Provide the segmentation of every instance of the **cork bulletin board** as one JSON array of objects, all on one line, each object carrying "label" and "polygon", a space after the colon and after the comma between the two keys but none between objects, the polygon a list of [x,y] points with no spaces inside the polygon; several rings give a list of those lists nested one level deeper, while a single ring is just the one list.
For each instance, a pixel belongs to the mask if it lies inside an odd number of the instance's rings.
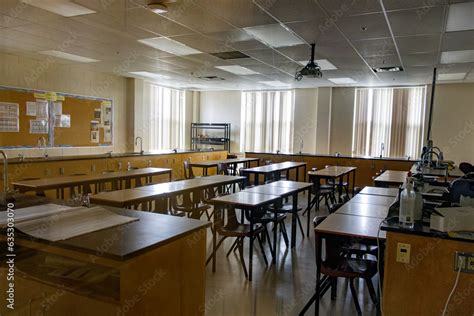
[{"label": "cork bulletin board", "polygon": [[[39,138],[45,137],[48,147],[70,147],[93,146],[103,146],[112,145],[113,141],[113,103],[110,99],[82,96],[57,92],[26,89],[0,86],[0,147],[11,148],[37,147]],[[48,108],[48,113],[46,118],[39,117],[40,112],[34,113],[36,103]],[[11,114],[1,112],[6,106],[18,110],[16,127]],[[43,122],[43,126],[48,125],[44,130],[33,128],[38,121]],[[1,117],[9,114],[9,118]]]}]

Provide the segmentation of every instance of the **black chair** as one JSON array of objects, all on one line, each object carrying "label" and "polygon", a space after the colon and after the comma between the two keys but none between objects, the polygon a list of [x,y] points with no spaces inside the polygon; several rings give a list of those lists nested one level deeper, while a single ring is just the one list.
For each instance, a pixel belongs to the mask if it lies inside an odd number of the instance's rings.
[{"label": "black chair", "polygon": [[[299,315],[304,315],[311,305],[315,302],[315,315],[319,315],[319,301],[331,287],[331,298],[333,301],[336,297],[337,283],[337,278],[347,278],[349,281],[349,285],[355,307],[358,315],[361,315],[361,310],[354,282],[356,278],[361,278],[365,280],[372,301],[377,305],[377,300],[375,291],[372,280],[377,272],[377,261],[347,257],[344,251],[345,241],[332,237],[328,237],[315,231],[316,257],[316,288],[315,293],[302,310]],[[315,217],[313,221],[315,229],[327,217]],[[323,258],[322,251],[323,242],[325,245],[325,258]]]},{"label": "black chair", "polygon": [[189,160],[184,160],[183,164],[184,170],[184,178],[187,179],[194,179],[195,177],[191,164]]},{"label": "black chair", "polygon": [[[235,208],[216,207],[214,211],[214,225],[213,225],[215,233],[221,236],[221,237],[206,262],[206,266],[216,255],[216,253],[226,238],[237,238],[227,254],[228,256],[233,248],[237,248],[244,273],[247,279],[249,277],[243,254],[243,247],[245,238],[250,238],[258,240],[263,257],[266,265],[268,263],[263,246],[262,240],[260,236],[264,231],[264,227],[260,224],[254,224],[253,231],[251,234],[250,224],[239,223],[235,209]],[[214,266],[212,271],[215,271]]]},{"label": "black chair", "polygon": [[464,174],[468,174],[474,172],[474,168],[473,165],[467,162],[462,162],[461,164],[460,162],[459,168]]}]

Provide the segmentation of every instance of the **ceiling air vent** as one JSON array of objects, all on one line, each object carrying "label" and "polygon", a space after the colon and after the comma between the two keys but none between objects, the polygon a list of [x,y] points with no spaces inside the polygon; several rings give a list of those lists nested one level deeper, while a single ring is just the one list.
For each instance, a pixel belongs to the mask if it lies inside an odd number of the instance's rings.
[{"label": "ceiling air vent", "polygon": [[226,79],[216,76],[201,76],[197,78],[208,81],[219,81],[224,80]]},{"label": "ceiling air vent", "polygon": [[228,60],[233,59],[250,58],[249,56],[238,51],[227,51],[229,52],[224,52],[212,53],[210,54],[221,59]]},{"label": "ceiling air vent", "polygon": [[374,72],[378,73],[389,72],[399,72],[404,71],[403,67],[399,66],[393,66],[389,67],[380,67],[372,68]]}]

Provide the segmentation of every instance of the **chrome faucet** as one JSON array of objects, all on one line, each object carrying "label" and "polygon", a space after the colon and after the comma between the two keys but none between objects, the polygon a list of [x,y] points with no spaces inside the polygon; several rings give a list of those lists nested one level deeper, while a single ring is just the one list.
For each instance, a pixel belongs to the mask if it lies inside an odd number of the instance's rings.
[{"label": "chrome faucet", "polygon": [[24,155],[22,154],[18,154],[18,157],[20,162],[24,162]]},{"label": "chrome faucet", "polygon": [[46,159],[48,157],[47,150],[47,141],[45,137],[43,136],[38,139],[38,148],[44,148],[43,157]]},{"label": "chrome faucet", "polygon": [[142,137],[136,137],[135,140],[135,145],[138,145],[138,140],[140,140],[140,155],[143,155],[144,154],[143,147],[143,141]]},{"label": "chrome faucet", "polygon": [[110,158],[112,158],[112,152],[114,151],[109,151],[105,154]]},{"label": "chrome faucet", "polygon": [[383,158],[384,154],[385,147],[384,143],[381,143],[381,145],[380,158]]},{"label": "chrome faucet", "polygon": [[422,157],[422,162],[424,163],[427,159],[428,161],[428,167],[430,167],[432,163],[432,155],[434,155],[437,157],[436,166],[439,166],[439,162],[440,156],[437,152],[432,149],[424,153]]},{"label": "chrome faucet", "polygon": [[7,199],[8,200],[12,193],[9,189],[8,182],[8,158],[6,153],[2,150],[0,150],[0,154],[2,155],[3,161],[3,198],[0,202],[2,202],[6,203]]},{"label": "chrome faucet", "polygon": [[297,136],[300,140],[300,145],[299,152],[297,153],[302,154],[302,152],[304,144],[303,137],[299,135],[296,135],[296,138]]},{"label": "chrome faucet", "polygon": [[276,154],[279,155],[280,154],[280,150],[278,149],[277,148]]}]

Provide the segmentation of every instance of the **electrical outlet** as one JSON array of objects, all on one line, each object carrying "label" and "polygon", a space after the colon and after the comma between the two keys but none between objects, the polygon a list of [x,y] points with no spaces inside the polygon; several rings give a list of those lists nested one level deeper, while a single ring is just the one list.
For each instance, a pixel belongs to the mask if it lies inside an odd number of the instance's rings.
[{"label": "electrical outlet", "polygon": [[406,263],[410,263],[410,254],[411,246],[410,244],[402,243],[397,243],[397,253],[396,260],[397,262]]},{"label": "electrical outlet", "polygon": [[468,273],[474,273],[474,253],[460,252],[455,252],[455,255],[454,270],[458,270],[461,264],[461,272]]},{"label": "electrical outlet", "polygon": [[60,175],[64,175],[65,171],[63,167],[60,167],[59,170]]}]

